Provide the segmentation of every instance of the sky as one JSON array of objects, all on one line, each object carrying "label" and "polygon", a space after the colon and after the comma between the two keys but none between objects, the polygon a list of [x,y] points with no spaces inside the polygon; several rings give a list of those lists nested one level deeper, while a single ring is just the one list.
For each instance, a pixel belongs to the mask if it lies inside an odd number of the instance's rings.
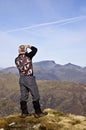
[{"label": "sky", "polygon": [[[58,64],[64,65],[65,64],[70,63],[84,67],[86,66],[86,0],[0,0],[0,67],[6,68],[7,67],[15,66],[15,59],[18,55],[18,47],[21,45],[29,45],[34,46],[38,48],[38,52],[37,53],[33,59],[33,62],[37,62],[45,60],[52,60],[56,62]],[[29,53],[30,49],[28,49]]]}]

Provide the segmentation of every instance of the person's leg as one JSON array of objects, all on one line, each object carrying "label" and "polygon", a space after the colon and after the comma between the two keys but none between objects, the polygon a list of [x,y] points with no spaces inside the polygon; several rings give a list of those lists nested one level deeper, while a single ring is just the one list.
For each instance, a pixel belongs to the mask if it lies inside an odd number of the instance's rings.
[{"label": "person's leg", "polygon": [[21,93],[20,102],[20,107],[22,112],[22,116],[25,115],[23,116],[30,114],[28,112],[27,103],[29,91],[21,82],[20,84],[20,89]]},{"label": "person's leg", "polygon": [[35,77],[33,76],[29,77],[27,79],[27,84],[26,84],[29,88],[29,90],[32,96],[33,102],[33,107],[35,111],[36,117],[38,117],[42,114],[44,113],[42,112],[41,107],[39,101],[40,98],[37,84],[36,83]]},{"label": "person's leg", "polygon": [[39,100],[35,100],[37,101],[33,101],[33,106],[35,110],[35,115],[34,115],[36,118],[47,115],[49,113],[45,112],[42,112],[40,105]]},{"label": "person's leg", "polygon": [[40,97],[37,84],[34,76],[28,76],[24,78],[26,78],[25,81],[26,79],[25,85],[29,90],[30,94],[31,93],[33,101],[35,101],[39,99],[40,99]]},{"label": "person's leg", "polygon": [[35,100],[37,101],[33,101],[33,107],[35,111],[36,114],[41,114],[42,112],[40,105],[39,100]]},{"label": "person's leg", "polygon": [[26,101],[20,101],[21,110],[22,112],[22,116],[24,114],[28,114],[27,103]]}]

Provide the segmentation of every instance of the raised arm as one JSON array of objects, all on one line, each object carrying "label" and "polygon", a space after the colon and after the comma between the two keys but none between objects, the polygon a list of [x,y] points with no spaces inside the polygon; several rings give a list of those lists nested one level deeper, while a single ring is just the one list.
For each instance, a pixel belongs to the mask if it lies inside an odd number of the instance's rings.
[{"label": "raised arm", "polygon": [[25,46],[27,50],[27,48],[31,49],[31,52],[27,53],[29,52],[26,52],[26,56],[30,57],[32,60],[32,58],[37,52],[37,48],[33,46],[27,45]]}]

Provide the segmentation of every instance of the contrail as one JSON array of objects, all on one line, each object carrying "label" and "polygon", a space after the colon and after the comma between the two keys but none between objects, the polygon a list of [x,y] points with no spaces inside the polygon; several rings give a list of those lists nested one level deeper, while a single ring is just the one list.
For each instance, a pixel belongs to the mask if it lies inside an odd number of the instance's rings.
[{"label": "contrail", "polygon": [[36,24],[32,26],[19,28],[6,31],[7,33],[14,32],[27,30],[39,27],[47,26],[52,25],[58,24],[56,25],[62,25],[75,22],[80,21],[84,19],[86,19],[86,15],[84,16],[80,16],[66,19],[56,21],[45,23],[40,24]]}]

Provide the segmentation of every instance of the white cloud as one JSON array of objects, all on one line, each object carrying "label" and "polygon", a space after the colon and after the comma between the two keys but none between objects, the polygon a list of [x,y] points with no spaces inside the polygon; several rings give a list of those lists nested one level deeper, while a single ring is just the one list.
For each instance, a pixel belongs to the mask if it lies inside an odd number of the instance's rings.
[{"label": "white cloud", "polygon": [[56,21],[46,23],[38,24],[27,27],[19,28],[6,31],[8,33],[20,31],[32,29],[40,27],[43,27],[53,25],[62,25],[75,22],[80,21],[84,19],[86,19],[86,15],[82,16],[81,16],[70,18],[64,19]]}]

